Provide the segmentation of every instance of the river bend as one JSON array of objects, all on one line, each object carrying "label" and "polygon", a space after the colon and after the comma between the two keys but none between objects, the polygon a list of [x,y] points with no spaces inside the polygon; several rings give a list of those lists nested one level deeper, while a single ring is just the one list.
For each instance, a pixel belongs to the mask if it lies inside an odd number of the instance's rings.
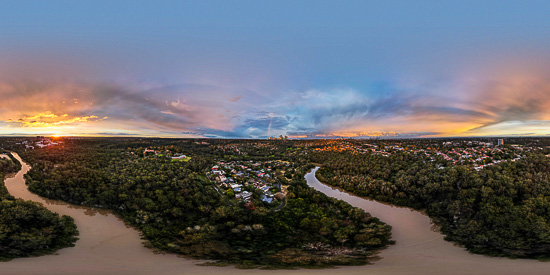
[{"label": "river bend", "polygon": [[14,197],[40,202],[51,211],[73,217],[80,233],[76,246],[59,250],[56,254],[38,257],[15,259],[9,262],[0,262],[0,275],[32,275],[39,274],[50,275],[76,274],[80,275],[113,274],[169,274],[258,274],[332,274],[336,271],[340,274],[477,274],[550,274],[550,264],[531,260],[515,260],[496,258],[470,254],[462,248],[445,241],[440,233],[431,230],[432,226],[428,217],[422,213],[401,207],[397,207],[358,197],[321,183],[315,177],[316,168],[305,176],[309,185],[331,197],[344,200],[354,206],[359,207],[392,226],[393,239],[397,242],[380,253],[381,259],[372,265],[353,267],[340,267],[336,269],[310,270],[306,269],[290,270],[242,270],[231,267],[220,267],[200,266],[201,261],[186,259],[173,254],[157,253],[143,246],[139,232],[133,228],[128,226],[109,210],[74,205],[59,201],[46,199],[28,191],[23,176],[31,168],[15,153],[14,155],[22,164],[22,169],[13,177],[5,179],[5,186]]}]

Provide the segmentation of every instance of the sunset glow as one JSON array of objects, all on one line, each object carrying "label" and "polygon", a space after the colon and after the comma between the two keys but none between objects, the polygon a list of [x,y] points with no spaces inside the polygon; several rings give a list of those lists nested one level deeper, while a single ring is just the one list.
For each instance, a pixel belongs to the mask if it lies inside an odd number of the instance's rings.
[{"label": "sunset glow", "polygon": [[[282,3],[268,10],[258,3],[247,3],[246,9],[188,4],[171,5],[170,10],[159,6],[138,5],[120,22],[117,13],[88,13],[88,9],[108,10],[124,8],[120,2],[113,7],[53,4],[51,16],[41,17],[41,5],[22,4],[19,9],[1,9],[0,34],[4,39],[0,51],[0,135],[52,135],[56,133],[78,136],[147,136],[180,137],[261,138],[276,135],[287,135],[291,137],[431,137],[454,136],[545,136],[550,134],[550,60],[546,52],[550,45],[550,27],[545,14],[530,11],[529,17],[522,16],[525,10],[497,3],[482,5],[476,3],[434,7],[408,4],[393,5],[380,3],[333,6],[332,4],[306,3]],[[75,16],[84,13],[90,17]]]},{"label": "sunset glow", "polygon": [[97,1],[85,0],[3,0],[0,5],[0,176],[5,182],[0,188],[0,275],[71,274],[85,275],[108,274],[290,274],[330,273],[394,275],[547,274],[550,267],[550,1],[319,0]]}]

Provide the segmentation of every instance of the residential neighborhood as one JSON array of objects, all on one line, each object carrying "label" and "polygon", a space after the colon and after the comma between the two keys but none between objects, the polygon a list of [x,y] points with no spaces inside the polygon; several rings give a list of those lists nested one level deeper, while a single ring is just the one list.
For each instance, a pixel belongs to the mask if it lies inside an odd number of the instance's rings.
[{"label": "residential neighborhood", "polygon": [[56,146],[63,143],[63,141],[59,140],[53,140],[56,138],[50,137],[52,138],[48,137],[38,136],[34,141],[32,140],[24,140],[20,142],[19,142],[15,144],[21,145],[25,145],[25,148],[28,149],[43,148],[52,146]]},{"label": "residential neighborhood", "polygon": [[539,146],[531,146],[512,144],[504,145],[504,139],[499,139],[494,142],[478,140],[462,140],[444,141],[430,140],[430,142],[423,142],[416,140],[391,140],[367,143],[356,140],[345,140],[338,139],[334,140],[328,140],[321,146],[317,146],[313,150],[317,152],[328,151],[348,151],[360,154],[370,153],[381,156],[388,157],[393,154],[400,153],[412,154],[416,156],[423,157],[432,162],[437,162],[441,169],[453,165],[465,165],[477,170],[483,169],[485,167],[508,161],[516,161],[524,157],[527,152],[544,149]]},{"label": "residential neighborhood", "polygon": [[288,185],[285,185],[291,180],[286,178],[290,173],[289,163],[281,161],[237,161],[225,162],[221,161],[207,172],[207,176],[215,183],[215,187],[219,192],[235,198],[243,202],[250,202],[255,194],[264,202],[268,204],[276,203],[274,201],[281,201],[285,198]]}]

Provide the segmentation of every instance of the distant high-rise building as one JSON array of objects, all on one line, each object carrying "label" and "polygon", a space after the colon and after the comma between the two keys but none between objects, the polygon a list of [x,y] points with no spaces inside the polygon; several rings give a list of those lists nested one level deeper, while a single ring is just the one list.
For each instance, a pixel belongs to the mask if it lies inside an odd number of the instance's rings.
[{"label": "distant high-rise building", "polygon": [[502,139],[498,139],[498,146],[504,145],[504,140]]}]

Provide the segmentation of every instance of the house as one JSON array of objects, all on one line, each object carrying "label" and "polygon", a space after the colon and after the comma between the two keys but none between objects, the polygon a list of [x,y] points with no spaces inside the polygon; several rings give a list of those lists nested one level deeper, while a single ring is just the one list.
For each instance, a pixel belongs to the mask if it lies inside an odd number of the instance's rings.
[{"label": "house", "polygon": [[242,185],[240,184],[231,184],[231,188],[234,189],[242,187]]},{"label": "house", "polygon": [[171,159],[185,159],[188,157],[185,155],[179,155],[181,156],[171,157]]},{"label": "house", "polygon": [[262,195],[261,200],[265,202],[269,203],[273,202],[273,198],[270,198],[265,195]]},{"label": "house", "polygon": [[243,191],[242,193],[239,193],[235,195],[237,199],[241,199],[245,200],[249,199],[252,195],[253,194],[247,191]]}]

